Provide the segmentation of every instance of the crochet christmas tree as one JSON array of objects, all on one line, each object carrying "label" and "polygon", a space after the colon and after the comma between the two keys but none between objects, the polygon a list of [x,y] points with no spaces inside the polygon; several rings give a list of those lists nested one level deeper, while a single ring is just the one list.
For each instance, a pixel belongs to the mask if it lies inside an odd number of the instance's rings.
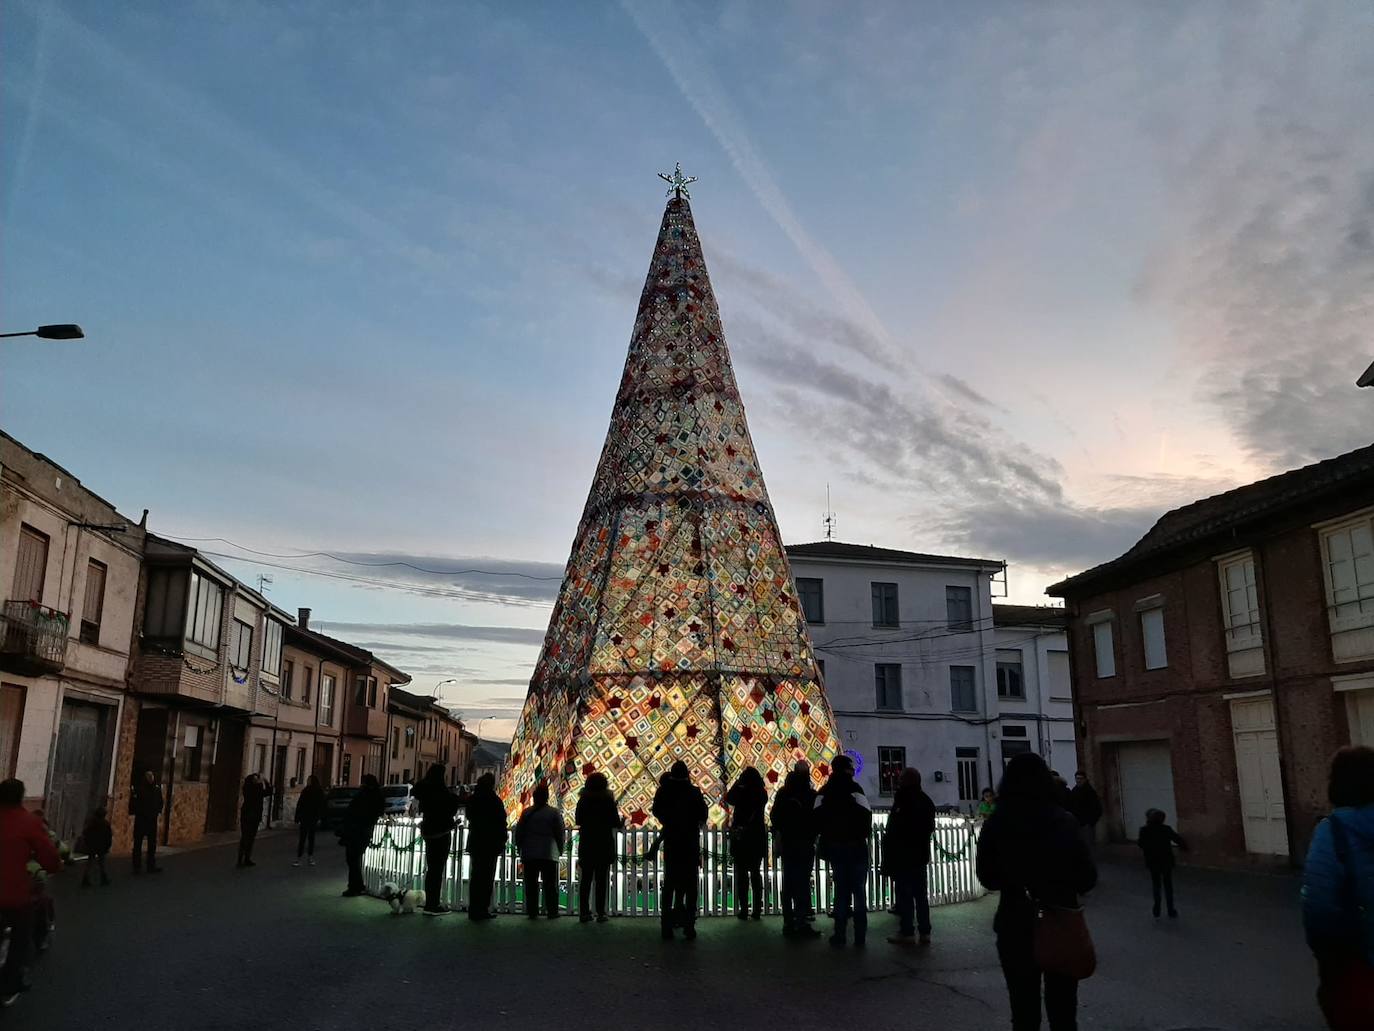
[{"label": "crochet christmas tree", "polygon": [[510,811],[526,805],[536,785],[544,781],[569,817],[587,775],[604,772],[632,824],[645,823],[660,776],[678,759],[686,762],[719,824],[721,794],[746,766],[756,766],[773,789],[797,760],[808,760],[819,782],[839,746],[786,556],[752,443],[690,205],[679,180],[667,205],[641,298],[608,433],[517,729],[500,793]]}]

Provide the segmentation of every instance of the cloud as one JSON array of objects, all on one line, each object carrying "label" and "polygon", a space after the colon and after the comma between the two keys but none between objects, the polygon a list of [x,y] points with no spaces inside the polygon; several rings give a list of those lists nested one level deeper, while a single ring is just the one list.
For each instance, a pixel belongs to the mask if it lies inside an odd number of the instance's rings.
[{"label": "cloud", "polygon": [[508,626],[481,626],[441,623],[318,622],[314,624],[324,632],[347,639],[350,634],[368,634],[386,637],[414,637],[460,641],[475,641],[538,646],[543,644],[545,630]]},{"label": "cloud", "polygon": [[550,603],[556,599],[565,567],[547,562],[479,557],[455,557],[380,551],[331,552],[321,558],[322,564],[400,582],[426,586],[444,585],[459,589],[480,600],[509,604]]},{"label": "cloud", "polygon": [[1157,507],[1091,508],[1074,505],[1024,501],[1016,504],[983,503],[967,507],[948,519],[940,529],[963,550],[989,557],[1013,557],[1017,562],[1043,569],[1087,568],[1120,555],[1139,539],[1163,512]]}]

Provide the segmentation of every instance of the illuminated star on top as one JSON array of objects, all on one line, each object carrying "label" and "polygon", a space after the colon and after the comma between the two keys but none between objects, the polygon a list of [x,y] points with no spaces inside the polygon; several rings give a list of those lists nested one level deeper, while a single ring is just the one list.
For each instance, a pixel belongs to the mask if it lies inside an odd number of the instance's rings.
[{"label": "illuminated star on top", "polygon": [[675,163],[675,169],[671,176],[664,173],[658,173],[659,178],[670,184],[669,194],[675,195],[677,199],[685,198],[690,199],[690,194],[686,187],[697,180],[696,176],[687,177],[682,174],[680,163]]}]

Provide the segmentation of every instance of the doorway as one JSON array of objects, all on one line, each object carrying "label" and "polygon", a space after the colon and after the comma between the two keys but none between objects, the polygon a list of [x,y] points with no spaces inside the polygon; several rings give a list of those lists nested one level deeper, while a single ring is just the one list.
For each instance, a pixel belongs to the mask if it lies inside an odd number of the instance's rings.
[{"label": "doorway", "polygon": [[104,804],[109,773],[110,729],[113,724],[111,707],[70,699],[63,702],[44,817],[61,840],[74,840],[83,827],[86,817],[95,806]]},{"label": "doorway", "polygon": [[1232,700],[1231,709],[1240,800],[1247,852],[1265,855],[1287,856],[1289,852],[1286,818],[1272,696]]},{"label": "doorway", "polygon": [[1171,746],[1167,740],[1124,742],[1116,745],[1117,777],[1123,836],[1134,841],[1138,830],[1144,823],[1147,810],[1157,808],[1165,811],[1170,822],[1178,823],[1172,772]]}]

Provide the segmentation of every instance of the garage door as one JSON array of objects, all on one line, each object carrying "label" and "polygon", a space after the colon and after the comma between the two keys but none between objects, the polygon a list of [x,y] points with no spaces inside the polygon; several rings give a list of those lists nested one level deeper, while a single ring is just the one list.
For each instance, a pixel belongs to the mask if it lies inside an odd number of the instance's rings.
[{"label": "garage door", "polygon": [[1133,840],[1138,830],[1145,822],[1146,811],[1151,808],[1163,809],[1168,815],[1168,821],[1176,826],[1177,822],[1170,745],[1165,741],[1121,743],[1117,747],[1118,781],[1120,788],[1121,817],[1126,838]]}]

